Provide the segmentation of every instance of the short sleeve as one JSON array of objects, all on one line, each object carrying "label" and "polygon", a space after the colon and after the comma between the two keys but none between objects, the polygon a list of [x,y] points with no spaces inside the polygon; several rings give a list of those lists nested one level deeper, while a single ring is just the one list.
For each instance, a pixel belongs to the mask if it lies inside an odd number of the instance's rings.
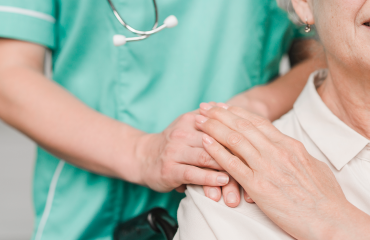
[{"label": "short sleeve", "polygon": [[8,38],[32,42],[42,45],[52,49],[55,47],[55,24],[56,20],[55,15],[55,0],[0,0],[0,37],[4,38]]}]

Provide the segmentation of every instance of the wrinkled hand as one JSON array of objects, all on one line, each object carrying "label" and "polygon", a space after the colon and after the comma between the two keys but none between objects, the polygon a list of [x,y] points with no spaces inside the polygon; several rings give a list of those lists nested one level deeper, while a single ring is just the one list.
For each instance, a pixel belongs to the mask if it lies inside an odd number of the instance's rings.
[{"label": "wrinkled hand", "polygon": [[222,170],[218,163],[204,150],[202,143],[202,133],[195,128],[195,118],[196,112],[191,112],[181,116],[176,120],[166,129],[162,133],[156,134],[148,134],[143,136],[138,145],[139,159],[141,159],[141,177],[143,184],[158,192],[167,192],[176,189],[181,192],[185,190],[184,184],[191,184],[211,186],[225,186],[229,181],[229,175],[215,170]]},{"label": "wrinkled hand", "polygon": [[[310,156],[301,143],[281,133],[267,120],[236,107],[231,107],[227,110],[202,103],[200,111],[201,115],[196,116],[197,127],[207,134],[203,138],[203,144],[208,153],[231,175],[236,179],[271,220],[295,238],[302,239],[328,239],[327,236],[334,233],[341,228],[345,229],[348,216],[359,210],[347,201],[333,174],[327,165]],[[226,150],[223,146],[227,147],[233,154]]]}]

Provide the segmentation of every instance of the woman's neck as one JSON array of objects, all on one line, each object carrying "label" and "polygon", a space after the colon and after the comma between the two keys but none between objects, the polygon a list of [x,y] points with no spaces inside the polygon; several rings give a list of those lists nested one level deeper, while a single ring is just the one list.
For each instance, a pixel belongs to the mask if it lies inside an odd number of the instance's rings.
[{"label": "woman's neck", "polygon": [[328,107],[336,116],[353,129],[370,140],[370,71],[363,71],[354,66],[350,71],[342,66],[338,66],[334,63],[331,63],[328,58],[329,72],[328,77],[318,89],[318,92],[324,102]]}]

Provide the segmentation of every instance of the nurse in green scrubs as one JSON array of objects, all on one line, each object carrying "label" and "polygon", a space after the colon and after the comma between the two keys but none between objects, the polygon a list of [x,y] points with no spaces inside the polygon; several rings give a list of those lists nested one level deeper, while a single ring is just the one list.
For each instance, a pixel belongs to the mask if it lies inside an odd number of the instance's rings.
[{"label": "nurse in green scrubs", "polygon": [[[133,36],[119,24],[112,13],[107,1],[101,0],[0,0],[0,103],[0,118],[27,135],[39,144],[33,182],[33,198],[36,217],[33,239],[111,239],[113,230],[116,225],[154,207],[165,207],[174,218],[179,202],[184,195],[174,190],[183,191],[186,183],[206,185],[206,194],[216,200],[222,195],[219,187],[229,183],[222,191],[231,207],[237,205],[240,199],[235,182],[224,173],[205,169],[221,169],[202,148],[201,133],[194,126],[195,111],[200,102],[215,101],[239,105],[274,120],[289,110],[304,85],[308,75],[316,67],[313,59],[299,64],[288,73],[271,84],[266,83],[278,76],[280,60],[295,39],[302,36],[273,0],[219,0],[157,1],[161,22],[171,13],[179,19],[177,28],[167,29],[140,42],[131,42],[119,47],[112,45],[112,38],[116,33]],[[114,0],[115,5],[129,24],[138,29],[151,29],[154,13],[151,1]],[[44,63],[46,48],[52,50],[52,81],[44,75]]]}]

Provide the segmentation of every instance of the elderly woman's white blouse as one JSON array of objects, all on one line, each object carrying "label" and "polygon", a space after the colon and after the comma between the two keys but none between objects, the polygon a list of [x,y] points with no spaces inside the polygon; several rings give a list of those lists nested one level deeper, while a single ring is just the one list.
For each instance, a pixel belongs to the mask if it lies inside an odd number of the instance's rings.
[{"label": "elderly woman's white blouse", "polygon": [[[347,199],[359,209],[370,215],[370,147],[369,140],[356,132],[336,117],[326,106],[316,91],[316,87],[320,85],[326,74],[324,69],[311,75],[309,80],[303,91],[297,100],[292,111],[273,123],[281,132],[302,142],[313,157],[328,164],[342,188]],[[248,204],[243,199],[238,207],[232,208],[227,207],[222,199],[217,203],[205,197],[202,187],[196,186],[188,186],[186,197],[182,200],[178,212],[179,230],[174,239],[180,240],[200,239],[204,240],[215,239],[221,240],[254,239],[293,239],[270,220],[259,208],[256,204]]]}]

